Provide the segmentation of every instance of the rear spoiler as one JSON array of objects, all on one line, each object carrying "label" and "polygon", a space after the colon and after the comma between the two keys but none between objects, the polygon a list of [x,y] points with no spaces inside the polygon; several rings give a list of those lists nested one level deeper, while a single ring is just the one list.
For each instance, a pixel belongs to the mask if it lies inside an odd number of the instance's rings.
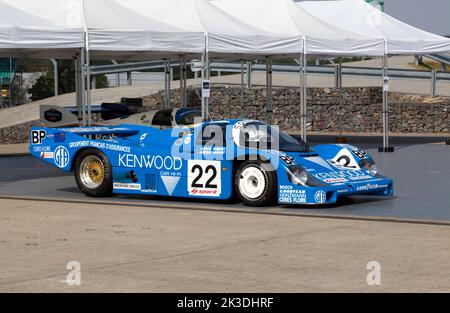
[{"label": "rear spoiler", "polygon": [[[40,108],[40,122],[46,126],[52,128],[79,126],[81,121],[79,117],[80,113],[77,107],[66,107],[46,105],[42,105]],[[91,106],[91,113],[100,115],[102,121],[106,121],[114,119],[124,119],[136,113],[125,105],[114,103],[103,103],[101,106]],[[92,120],[92,116],[88,117]],[[95,124],[102,124],[100,122]]]}]

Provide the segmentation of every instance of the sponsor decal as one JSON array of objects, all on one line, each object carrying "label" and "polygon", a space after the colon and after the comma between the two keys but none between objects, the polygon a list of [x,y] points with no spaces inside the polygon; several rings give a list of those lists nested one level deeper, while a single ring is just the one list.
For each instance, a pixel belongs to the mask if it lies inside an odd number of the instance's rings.
[{"label": "sponsor decal", "polygon": [[54,159],[54,152],[41,152],[40,157],[42,159]]},{"label": "sponsor decal", "polygon": [[148,135],[148,133],[144,133],[142,136],[141,134],[140,141],[144,141]]},{"label": "sponsor decal", "polygon": [[172,195],[178,184],[180,180],[180,177],[168,176],[162,176],[161,178],[167,191],[170,197]]},{"label": "sponsor decal", "polygon": [[119,162],[118,166],[129,168],[141,168],[162,170],[171,171],[177,171],[181,170],[182,166],[182,159],[178,157],[154,155],[146,155],[124,154],[119,154]]},{"label": "sponsor decal", "polygon": [[222,147],[212,147],[214,148],[208,147],[202,147],[200,150],[200,154],[206,155],[211,154],[216,155],[221,155],[226,153],[226,148]]},{"label": "sponsor decal", "polygon": [[316,202],[316,203],[321,204],[325,203],[326,201],[326,193],[323,191],[317,191],[315,194],[314,198]]},{"label": "sponsor decal", "polygon": [[33,148],[33,152],[38,153],[46,152],[50,152],[52,151],[52,147],[50,146],[36,146],[34,147]]},{"label": "sponsor decal", "polygon": [[377,189],[381,189],[389,187],[387,185],[371,184],[366,184],[368,185],[359,186],[355,189],[358,191],[368,191]]},{"label": "sponsor decal", "polygon": [[373,178],[372,176],[368,175],[363,171],[359,170],[343,170],[341,171],[336,171],[324,173],[317,173],[311,174],[315,177],[323,181],[327,179],[344,179],[352,181],[356,180],[369,179]]},{"label": "sponsor decal", "polygon": [[78,142],[73,142],[69,143],[69,148],[77,148],[86,147],[90,146],[90,141],[76,141]]},{"label": "sponsor decal", "polygon": [[63,116],[61,112],[55,109],[51,109],[44,112],[44,119],[47,121],[54,123],[60,122],[62,120]]},{"label": "sponsor decal", "polygon": [[306,190],[302,190],[294,189],[293,186],[288,186],[280,185],[279,190],[279,202],[284,203],[307,203]]},{"label": "sponsor decal", "polygon": [[63,146],[60,146],[56,148],[54,152],[54,157],[53,159],[55,164],[60,168],[66,168],[69,163],[70,159],[70,155],[67,149]]},{"label": "sponsor decal", "polygon": [[190,160],[188,162],[188,189],[189,195],[195,196],[199,196],[220,197],[221,193],[221,161]]},{"label": "sponsor decal", "polygon": [[113,142],[101,142],[90,140],[85,140],[83,141],[72,142],[69,144],[69,148],[75,148],[90,147],[107,150],[118,152],[128,153],[132,152],[130,147],[123,146]]},{"label": "sponsor decal", "polygon": [[357,162],[352,154],[348,149],[344,148],[332,159],[330,161],[335,167],[340,168],[356,169],[360,169],[360,168]]},{"label": "sponsor decal", "polygon": [[361,159],[365,159],[369,157],[368,156],[367,152],[364,151],[359,149],[356,149],[352,150],[352,153],[357,156],[357,157]]},{"label": "sponsor decal", "polygon": [[324,179],[323,182],[331,184],[342,183],[349,181],[344,178],[330,178],[328,179]]},{"label": "sponsor decal", "polygon": [[286,165],[291,166],[289,165],[294,165],[296,164],[295,159],[287,155],[283,154],[282,155],[281,153],[280,158]]},{"label": "sponsor decal", "polygon": [[120,183],[114,183],[113,186],[114,189],[129,190],[134,190],[139,191],[141,190],[141,186],[140,184],[136,184]]},{"label": "sponsor decal", "polygon": [[38,145],[42,144],[43,140],[47,137],[47,134],[45,130],[33,130],[31,133],[31,143],[34,145]]}]

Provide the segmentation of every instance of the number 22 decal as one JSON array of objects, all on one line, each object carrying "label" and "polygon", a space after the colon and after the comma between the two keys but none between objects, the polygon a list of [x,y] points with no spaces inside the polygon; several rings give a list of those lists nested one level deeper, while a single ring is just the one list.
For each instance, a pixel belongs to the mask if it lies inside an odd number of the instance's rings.
[{"label": "number 22 decal", "polygon": [[188,187],[189,195],[197,196],[214,197],[219,197],[221,193],[221,161],[208,161],[200,160],[202,161],[189,160],[188,163]]},{"label": "number 22 decal", "polygon": [[198,173],[198,175],[194,180],[192,183],[192,187],[198,188],[217,189],[217,184],[212,184],[212,183],[215,179],[217,175],[217,170],[214,166],[210,165],[206,167],[205,172],[207,174],[212,173],[211,177],[208,179],[205,185],[197,183],[202,177],[204,173],[203,172],[203,168],[199,165],[195,165],[192,169],[192,173]]}]

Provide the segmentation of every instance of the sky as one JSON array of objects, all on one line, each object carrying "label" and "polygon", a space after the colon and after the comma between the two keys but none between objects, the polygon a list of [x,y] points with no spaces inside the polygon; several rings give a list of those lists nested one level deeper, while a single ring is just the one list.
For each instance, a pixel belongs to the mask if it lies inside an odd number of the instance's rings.
[{"label": "sky", "polygon": [[400,20],[418,28],[441,35],[450,36],[450,0],[384,0],[385,4],[385,12],[399,20]]}]

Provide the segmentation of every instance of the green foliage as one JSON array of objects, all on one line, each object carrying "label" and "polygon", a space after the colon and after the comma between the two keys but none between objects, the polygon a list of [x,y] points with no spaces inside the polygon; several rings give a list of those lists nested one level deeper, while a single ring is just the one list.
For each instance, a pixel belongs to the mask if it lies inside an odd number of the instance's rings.
[{"label": "green foliage", "polygon": [[48,74],[43,76],[39,78],[33,86],[28,91],[31,95],[31,99],[32,101],[36,101],[40,100],[54,96],[54,76],[53,72],[49,72]]},{"label": "green foliage", "polygon": [[[47,74],[39,78],[29,91],[31,95],[31,100],[34,101],[42,100],[43,99],[54,96],[54,72],[53,65],[50,64],[51,66],[47,68]],[[75,71],[74,64],[73,60],[61,60],[58,62],[59,74],[59,94],[63,94],[75,92],[75,88],[76,84],[75,79]],[[108,88],[108,84],[107,79],[105,75],[101,75],[96,77],[96,88]],[[23,65],[31,69],[32,63],[25,64]],[[46,66],[43,64],[39,64],[43,67]]]}]

